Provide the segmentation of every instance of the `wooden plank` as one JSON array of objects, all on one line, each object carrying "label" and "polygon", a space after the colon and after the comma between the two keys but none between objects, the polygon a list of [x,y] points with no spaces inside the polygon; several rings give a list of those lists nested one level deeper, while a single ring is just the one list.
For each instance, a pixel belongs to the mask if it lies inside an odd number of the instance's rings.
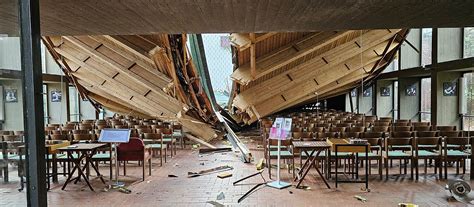
[{"label": "wooden plank", "polygon": [[[330,69],[332,65],[337,65],[348,59],[349,59],[360,53],[386,41],[386,40],[395,34],[388,32],[385,30],[375,30],[367,33],[361,39],[364,41],[361,48],[355,46],[354,42],[350,41],[338,46],[331,50],[313,58],[300,65],[281,74],[275,76],[270,79],[255,85],[247,89],[236,96],[233,103],[238,108],[243,109],[251,105],[255,105],[260,102],[264,101],[271,97],[277,96],[281,92],[297,86],[301,83],[309,82],[313,82],[314,77],[318,77],[320,73]],[[325,63],[321,58],[324,57],[328,60],[330,64]],[[287,75],[291,76],[293,80],[288,79]]]},{"label": "wooden plank", "polygon": [[256,77],[256,51],[255,46],[256,42],[255,37],[255,33],[250,33],[250,39],[251,43],[250,48],[250,66],[251,80],[254,80]]},{"label": "wooden plank", "polygon": [[172,103],[178,104],[178,101],[173,98],[172,98],[165,94],[161,88],[157,87],[152,83],[146,79],[142,79],[136,74],[130,71],[126,68],[124,68],[119,65],[108,57],[104,55],[99,53],[95,50],[94,49],[89,47],[82,42],[77,39],[77,38],[69,36],[63,38],[67,40],[73,44],[77,47],[87,52],[94,57],[99,59],[101,61],[117,71],[126,75],[137,82],[137,83],[142,85],[146,87],[151,90],[156,91],[161,97],[161,98],[166,100]]},{"label": "wooden plank", "polygon": [[251,62],[240,66],[237,70],[235,70],[231,76],[232,79],[244,85],[248,84],[253,78],[259,78],[295,61],[316,51],[322,50],[327,50],[332,48],[324,47],[342,38],[346,37],[355,33],[354,31],[347,31],[345,32],[327,32],[315,33],[294,42],[278,50],[258,58],[256,65],[255,75],[252,77],[252,55],[251,58]]}]

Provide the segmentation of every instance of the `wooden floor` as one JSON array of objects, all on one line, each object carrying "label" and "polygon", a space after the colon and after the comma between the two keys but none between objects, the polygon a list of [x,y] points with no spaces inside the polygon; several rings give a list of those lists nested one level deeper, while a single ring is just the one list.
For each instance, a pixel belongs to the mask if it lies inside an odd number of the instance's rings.
[{"label": "wooden floor", "polygon": [[[104,191],[104,185],[95,177],[92,182],[96,191],[92,192],[83,184],[69,184],[64,192],[61,188],[65,178],[61,176],[58,184],[54,184],[52,188],[48,193],[48,205],[53,206],[208,206],[214,206],[207,201],[216,201],[224,205],[237,206],[394,206],[401,202],[408,202],[417,204],[421,206],[466,206],[461,203],[447,201],[448,194],[444,189],[445,181],[437,179],[435,175],[421,175],[418,183],[409,179],[409,175],[403,176],[390,176],[389,180],[379,180],[378,176],[371,174],[370,183],[370,192],[361,191],[363,184],[341,184],[338,189],[334,189],[334,181],[330,181],[331,189],[327,189],[319,178],[313,178],[317,174],[313,169],[303,185],[311,187],[306,190],[291,187],[283,190],[279,190],[268,187],[261,187],[241,203],[237,203],[238,198],[255,184],[263,181],[259,176],[250,180],[243,185],[233,186],[233,181],[256,172],[254,164],[243,164],[234,152],[200,155],[189,147],[184,150],[179,150],[177,156],[168,159],[168,161],[163,167],[159,167],[159,159],[155,159],[151,176],[147,177],[145,181],[141,182],[141,168],[134,164],[127,168],[127,177],[121,176],[121,180],[126,182],[132,192],[131,194],[125,194],[114,190]],[[10,184],[0,184],[0,206],[26,206],[26,192],[19,192],[15,189],[19,184],[15,177]],[[194,178],[187,178],[187,171],[197,171],[227,164],[234,166],[233,177],[222,179],[217,178],[216,174],[212,174]],[[243,139],[252,149],[257,160],[262,156],[262,151],[257,149],[255,142],[248,139]],[[292,182],[291,175],[283,168],[281,178],[285,181]],[[366,198],[368,202],[364,203],[354,198],[355,194]],[[391,173],[398,174],[398,163],[394,163]],[[217,197],[222,191],[225,196],[224,200],[217,200]],[[102,166],[101,173],[107,174],[108,166]],[[450,179],[454,178],[454,169],[450,169]],[[268,171],[263,173],[268,181]],[[175,174],[177,178],[167,177]],[[12,177],[17,172],[11,172]],[[469,178],[468,174],[464,177]]]}]

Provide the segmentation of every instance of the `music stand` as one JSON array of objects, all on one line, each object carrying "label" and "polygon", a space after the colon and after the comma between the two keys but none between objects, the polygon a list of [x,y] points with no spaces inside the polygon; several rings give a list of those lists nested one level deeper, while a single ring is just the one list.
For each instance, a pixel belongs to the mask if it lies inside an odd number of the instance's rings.
[{"label": "music stand", "polygon": [[115,183],[111,185],[115,188],[120,188],[124,186],[124,182],[119,182],[118,177],[119,167],[118,162],[117,145],[121,143],[128,143],[129,141],[131,129],[122,129],[104,128],[106,129],[102,129],[99,138],[99,142],[107,143],[111,143],[114,147],[115,161]]}]

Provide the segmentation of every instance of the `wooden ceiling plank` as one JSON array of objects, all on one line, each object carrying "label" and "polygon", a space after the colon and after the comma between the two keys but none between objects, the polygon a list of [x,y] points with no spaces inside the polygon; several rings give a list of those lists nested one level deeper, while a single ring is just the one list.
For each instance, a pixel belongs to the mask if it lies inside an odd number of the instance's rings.
[{"label": "wooden ceiling plank", "polygon": [[150,89],[151,90],[156,91],[161,97],[162,98],[170,102],[178,104],[177,100],[168,96],[161,88],[157,87],[152,83],[147,80],[140,77],[136,74],[119,65],[112,60],[108,57],[99,53],[93,49],[83,43],[79,40],[74,37],[68,36],[64,38],[79,48],[86,51],[90,54],[96,58],[97,58],[107,64],[112,68],[126,75],[137,82],[138,83]]},{"label": "wooden ceiling plank", "polygon": [[[354,31],[347,31],[345,32],[330,32],[316,33],[295,41],[287,46],[258,58],[256,65],[255,78],[259,78],[295,61],[333,42],[344,36]],[[252,70],[252,62],[242,65],[231,75],[232,79],[244,85],[248,84],[249,82],[253,80],[251,72]]]}]

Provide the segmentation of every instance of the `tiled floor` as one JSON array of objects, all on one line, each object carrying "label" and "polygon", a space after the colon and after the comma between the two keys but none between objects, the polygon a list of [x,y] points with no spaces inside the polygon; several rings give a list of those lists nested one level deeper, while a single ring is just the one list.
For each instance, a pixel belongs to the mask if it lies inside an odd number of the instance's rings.
[{"label": "tiled floor", "polygon": [[[448,195],[444,189],[445,181],[438,181],[434,175],[421,175],[418,182],[410,180],[408,176],[390,176],[390,180],[379,180],[378,176],[372,175],[370,179],[370,192],[361,191],[363,184],[341,184],[338,189],[334,189],[334,181],[330,181],[331,189],[327,189],[319,178],[313,178],[316,173],[314,169],[303,184],[312,188],[305,190],[292,187],[283,190],[279,190],[268,187],[261,187],[241,203],[237,203],[237,199],[241,196],[255,184],[263,181],[259,176],[249,180],[242,185],[236,186],[232,184],[237,179],[256,172],[254,163],[246,164],[240,161],[234,152],[212,154],[200,156],[196,151],[188,149],[178,151],[178,155],[169,160],[163,167],[159,167],[159,159],[155,159],[151,176],[147,177],[145,181],[141,183],[141,168],[132,163],[127,169],[127,177],[121,176],[119,180],[126,181],[133,193],[125,194],[114,190],[104,191],[104,185],[95,177],[92,182],[97,192],[92,192],[83,184],[69,184],[65,191],[60,190],[65,178],[61,176],[59,183],[54,185],[48,193],[48,202],[50,206],[191,206],[214,206],[207,201],[216,201],[224,205],[239,206],[395,206],[401,202],[408,202],[415,203],[421,206],[466,206],[461,203],[447,201]],[[25,206],[26,198],[25,192],[16,192],[17,180],[9,184],[0,184],[0,206]],[[215,173],[193,178],[187,178],[187,171],[197,171],[227,164],[234,166],[233,177],[223,179],[217,178]],[[262,151],[255,149],[255,142],[248,142],[257,161],[262,155]],[[291,176],[286,170],[282,170],[282,180],[292,182]],[[368,201],[364,203],[354,198],[355,194],[365,197]],[[104,166],[100,168],[102,173],[107,174],[108,167]],[[215,199],[223,191],[225,199],[219,200]],[[394,167],[392,173],[397,174],[398,168]],[[263,174],[268,181],[268,174],[266,170]],[[177,178],[167,177],[175,174]]]}]

